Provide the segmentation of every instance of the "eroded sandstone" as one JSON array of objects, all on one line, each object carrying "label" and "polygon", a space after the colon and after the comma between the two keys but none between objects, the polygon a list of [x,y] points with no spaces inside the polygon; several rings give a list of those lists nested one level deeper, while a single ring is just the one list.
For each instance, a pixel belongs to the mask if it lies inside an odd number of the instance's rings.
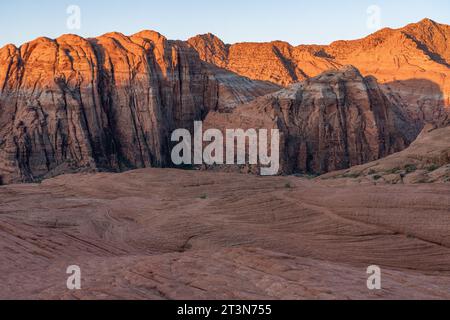
[{"label": "eroded sandstone", "polygon": [[210,110],[227,111],[256,97],[280,89],[277,85],[250,80],[201,61],[196,51],[182,41],[170,41],[154,31],[144,31],[129,37],[116,33],[109,33],[97,38],[87,39],[72,35],[65,35],[57,39],[39,38],[18,48],[10,45],[0,49],[0,176],[3,183],[34,180],[71,168],[75,170],[107,170],[120,171],[136,168],[169,165],[169,134],[176,128],[191,128],[194,120],[201,120]]},{"label": "eroded sandstone", "polygon": [[[211,112],[205,120],[205,127],[227,129],[225,128],[262,129],[278,129],[281,133],[280,151],[281,159],[281,172],[289,174],[294,173],[313,173],[318,174],[346,168],[378,159],[405,148],[416,137],[415,128],[406,114],[386,97],[374,78],[362,76],[354,66],[347,66],[337,71],[329,71],[300,83],[291,86],[278,92],[261,97],[226,114]],[[240,168],[241,172],[253,172],[255,167],[245,166]]]}]

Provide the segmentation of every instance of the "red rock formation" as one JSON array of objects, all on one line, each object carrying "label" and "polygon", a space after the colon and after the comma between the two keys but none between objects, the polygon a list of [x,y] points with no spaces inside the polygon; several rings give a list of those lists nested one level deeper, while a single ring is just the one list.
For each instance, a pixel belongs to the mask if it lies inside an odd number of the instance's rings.
[{"label": "red rock formation", "polygon": [[427,19],[400,29],[383,29],[363,39],[351,41],[337,41],[328,46],[304,45],[295,47],[283,42],[259,43],[243,43],[227,46],[214,36],[198,36],[187,41],[200,53],[202,59],[250,78],[270,81],[285,86],[317,75],[327,70],[350,64],[358,68],[364,76],[375,76],[388,96],[397,104],[401,104],[420,128],[427,121],[441,121],[447,116],[443,107],[450,108],[450,79],[449,75],[450,51],[450,26],[441,24]]},{"label": "red rock formation", "polygon": [[[72,35],[65,35],[55,40],[39,38],[18,48],[10,45],[0,49],[0,182],[30,181],[69,170],[82,168],[120,171],[134,168],[169,165],[169,133],[176,128],[191,128],[193,121],[203,119],[211,111],[230,112],[237,106],[296,82],[307,80],[326,70],[336,70],[347,64],[355,65],[363,75],[376,77],[381,85],[370,79],[363,79],[356,70],[348,71],[355,79],[332,73],[299,85],[310,101],[290,101],[302,107],[297,111],[311,119],[304,119],[301,129],[297,124],[299,113],[284,115],[284,125],[295,139],[287,141],[289,151],[285,158],[293,157],[298,163],[288,160],[287,171],[298,170],[321,172],[369,161],[398,150],[415,136],[426,121],[448,123],[448,115],[443,107],[449,104],[449,26],[424,20],[397,30],[385,29],[363,39],[352,41],[338,41],[328,46],[292,46],[284,42],[227,44],[211,34],[198,36],[187,41],[170,41],[154,31],[144,31],[128,37],[118,33],[110,33],[97,38],[87,39]],[[351,134],[365,136],[350,142],[346,126],[347,121],[356,131]],[[280,100],[274,96],[257,101],[270,105],[269,112],[278,109],[269,102]],[[348,92],[342,92],[352,80],[362,95],[357,98],[352,83]],[[261,117],[267,118],[260,106],[255,108]],[[327,112],[342,114],[330,120]],[[393,121],[401,132],[393,131]],[[340,96],[336,102],[329,97]],[[280,94],[297,90],[292,88]],[[301,145],[298,139],[305,139]],[[355,105],[361,100],[362,106]]]},{"label": "red rock formation", "polygon": [[218,38],[211,34],[197,36],[188,40],[188,43],[198,51],[200,56],[203,60],[214,64],[250,78],[276,83],[285,86],[305,79],[318,74],[325,70],[338,68],[340,65],[334,62],[330,59],[317,56],[307,50],[300,50],[285,42],[280,41],[276,41],[269,43],[240,43],[232,45],[226,45]]},{"label": "red rock formation", "polygon": [[[205,128],[241,128],[245,129],[254,128],[279,129],[281,133],[281,172],[286,173],[300,172],[309,173],[322,173],[346,168],[380,158],[404,148],[411,142],[415,134],[408,118],[386,98],[375,79],[371,77],[363,78],[357,69],[352,66],[348,66],[336,71],[329,71],[283,90],[257,99],[236,109],[230,114],[210,113],[205,121]],[[239,168],[244,172],[253,171],[254,167]]]},{"label": "red rock formation", "polygon": [[262,95],[280,89],[277,85],[250,80],[201,61],[194,50],[184,42],[168,40],[156,32],[145,31],[129,37],[116,33],[109,33],[97,38],[87,39],[72,35],[65,35],[55,40],[40,38],[21,47],[7,46],[0,50],[0,175],[4,183],[19,181],[31,181],[50,172],[66,171],[67,167],[118,170],[154,166],[168,165],[168,135],[174,128],[191,127],[194,120],[201,120],[209,110],[224,111]]}]

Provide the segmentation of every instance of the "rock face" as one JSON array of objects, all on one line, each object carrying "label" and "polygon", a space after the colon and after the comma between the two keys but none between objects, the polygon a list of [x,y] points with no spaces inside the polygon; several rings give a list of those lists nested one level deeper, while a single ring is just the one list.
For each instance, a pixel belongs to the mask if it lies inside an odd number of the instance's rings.
[{"label": "rock face", "polygon": [[[427,121],[442,125],[450,122],[446,106],[450,106],[449,62],[449,26],[425,20],[401,29],[384,29],[364,39],[352,41],[338,41],[328,46],[292,46],[285,42],[226,44],[212,34],[197,36],[185,42],[168,40],[157,32],[144,31],[131,36],[109,33],[97,38],[85,39],[71,34],[55,39],[39,38],[18,48],[10,44],[0,49],[0,183],[32,181],[69,171],[100,170],[121,171],[136,168],[171,165],[169,134],[176,128],[192,129],[193,121],[216,117],[218,125],[228,117],[240,117],[250,110],[257,113],[248,116],[248,123],[254,123],[257,117],[263,126],[281,127],[285,139],[284,172],[298,171],[323,172],[362,163],[400,150],[418,134]],[[300,81],[304,82],[272,96],[266,97],[229,115],[236,107]],[[327,70],[339,70],[350,64],[358,68],[365,79],[354,68],[314,77]]]},{"label": "rock face", "polygon": [[[337,71],[330,71],[272,94],[266,95],[236,109],[230,114],[211,112],[204,121],[207,128],[240,128],[247,129],[252,128],[279,129],[281,133],[281,165],[283,173],[301,172],[318,174],[341,169],[371,161],[403,149],[414,139],[415,133],[407,116],[387,99],[374,78],[362,76],[354,66],[347,66]],[[242,171],[252,170],[255,168],[243,167]]]},{"label": "rock face", "polygon": [[188,41],[199,53],[204,60],[253,79],[266,80],[285,86],[317,75],[329,69],[336,69],[349,64],[354,65],[365,76],[375,76],[386,93],[396,104],[401,104],[418,126],[422,127],[426,121],[440,122],[446,119],[450,102],[450,55],[450,26],[441,24],[426,19],[399,29],[383,29],[363,39],[351,41],[337,41],[328,46],[304,45],[294,47],[285,42],[225,44],[212,35],[204,35],[193,38]]},{"label": "rock face", "polygon": [[356,166],[348,170],[331,173],[324,175],[319,179],[340,178],[348,178],[364,182],[368,181],[373,183],[380,184],[386,183],[391,184],[428,183],[450,183],[450,126],[442,128],[435,128],[431,125],[427,125],[416,140],[406,149],[382,159],[359,166]]},{"label": "rock face", "polygon": [[72,35],[65,35],[55,40],[40,38],[17,48],[11,45],[0,49],[0,181],[4,183],[31,181],[43,176],[73,168],[104,169],[118,171],[135,168],[168,165],[169,133],[175,128],[190,128],[194,120],[200,120],[211,110],[226,111],[238,104],[250,101],[256,97],[280,89],[277,85],[248,79],[201,61],[196,51],[184,42],[168,40],[156,32],[145,31],[129,37],[114,32],[97,38],[87,39]]},{"label": "rock face", "polygon": [[326,57],[322,57],[309,50],[303,50],[301,47],[297,48],[292,46],[288,43],[280,41],[276,41],[269,43],[241,43],[230,45],[225,44],[217,37],[211,34],[195,36],[187,41],[193,48],[198,51],[200,56],[203,60],[245,76],[250,78],[273,82],[285,86],[308,78],[317,75],[326,70],[339,68],[341,65]]}]

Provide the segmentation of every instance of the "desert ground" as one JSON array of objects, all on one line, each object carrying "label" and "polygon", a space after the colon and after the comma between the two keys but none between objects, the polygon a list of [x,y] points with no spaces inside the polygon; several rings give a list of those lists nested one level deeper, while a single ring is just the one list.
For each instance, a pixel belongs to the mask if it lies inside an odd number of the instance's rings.
[{"label": "desert ground", "polygon": [[[400,299],[450,299],[450,184],[387,184],[359,183],[351,179],[308,179],[294,176],[264,177],[224,173],[167,169],[143,169],[119,174],[105,173],[65,175],[35,184],[0,186],[0,299]],[[366,270],[369,265],[380,265],[382,272],[382,290],[368,291]],[[66,268],[70,265],[78,265],[82,272],[82,289],[73,291],[68,290]]]}]

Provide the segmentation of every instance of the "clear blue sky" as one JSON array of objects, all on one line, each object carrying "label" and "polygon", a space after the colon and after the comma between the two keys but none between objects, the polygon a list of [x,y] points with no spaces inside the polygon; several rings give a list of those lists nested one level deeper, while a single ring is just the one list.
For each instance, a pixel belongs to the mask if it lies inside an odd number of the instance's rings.
[{"label": "clear blue sky", "polygon": [[[248,41],[260,41],[283,40],[295,44],[326,44],[339,39],[352,39],[362,37],[375,31],[367,27],[367,8],[371,5],[378,5],[381,10],[381,23],[383,27],[399,27],[426,17],[442,23],[450,24],[450,0],[320,0],[221,0],[33,0],[0,0],[0,47],[8,43],[19,45],[40,36],[54,38],[65,33],[74,33],[84,36],[95,36],[112,31],[118,31],[128,35],[144,29],[150,29],[158,31],[170,39],[186,39],[197,34],[212,32],[228,43]],[[68,16],[66,12],[68,5],[78,5],[81,10],[81,30],[69,30],[66,23]]]}]

